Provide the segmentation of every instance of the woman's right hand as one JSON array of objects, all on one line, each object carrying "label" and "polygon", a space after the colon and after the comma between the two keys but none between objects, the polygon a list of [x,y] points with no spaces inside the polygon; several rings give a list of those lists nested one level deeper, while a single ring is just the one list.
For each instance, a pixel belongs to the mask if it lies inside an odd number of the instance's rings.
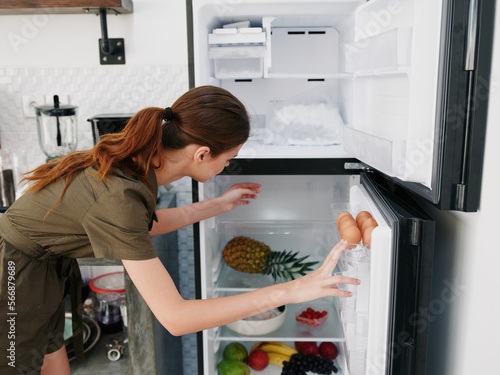
[{"label": "woman's right hand", "polygon": [[257,199],[257,194],[260,193],[261,184],[255,183],[246,182],[232,185],[226,192],[219,197],[221,205],[223,212],[229,211],[241,205],[247,205],[251,203],[250,199]]},{"label": "woman's right hand", "polygon": [[319,268],[302,277],[292,281],[288,282],[290,303],[298,303],[307,302],[316,299],[331,296],[350,297],[353,293],[339,289],[337,284],[346,284],[359,285],[361,280],[339,275],[332,275],[342,253],[348,247],[348,242],[343,240],[336,244]]}]

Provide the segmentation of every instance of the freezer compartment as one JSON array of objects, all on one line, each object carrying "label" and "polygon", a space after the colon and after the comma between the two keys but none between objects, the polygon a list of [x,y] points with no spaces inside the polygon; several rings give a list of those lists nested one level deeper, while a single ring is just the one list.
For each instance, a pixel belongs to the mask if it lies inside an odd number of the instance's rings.
[{"label": "freezer compartment", "polygon": [[[325,157],[355,157],[372,167],[403,181],[414,182],[433,189],[433,181],[437,181],[439,172],[433,166],[436,160],[440,140],[434,138],[441,126],[439,72],[443,69],[444,49],[442,45],[443,21],[446,17],[443,2],[430,0],[417,1],[413,0],[341,1],[330,0],[289,2],[244,0],[223,7],[218,1],[193,0],[194,77],[196,86],[208,84],[222,87],[230,91],[246,105],[252,120],[251,138],[239,153],[247,158],[298,157],[304,158]],[[248,27],[238,28],[239,21]],[[244,30],[253,30],[249,36]]]}]

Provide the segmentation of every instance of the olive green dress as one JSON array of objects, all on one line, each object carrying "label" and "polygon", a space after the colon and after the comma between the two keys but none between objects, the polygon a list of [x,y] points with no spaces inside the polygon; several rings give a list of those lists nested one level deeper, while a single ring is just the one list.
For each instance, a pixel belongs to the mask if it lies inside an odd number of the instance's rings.
[{"label": "olive green dress", "polygon": [[64,343],[64,297],[79,274],[76,258],[90,257],[135,260],[151,259],[157,256],[149,234],[155,215],[157,185],[155,173],[151,168],[146,177],[149,185],[115,167],[108,178],[99,181],[95,168],[90,167],[77,174],[59,203],[48,213],[60,196],[66,180],[57,181],[38,192],[24,193],[0,218],[0,315],[0,347],[2,351],[0,358],[0,374],[39,374],[44,355],[60,349]]}]

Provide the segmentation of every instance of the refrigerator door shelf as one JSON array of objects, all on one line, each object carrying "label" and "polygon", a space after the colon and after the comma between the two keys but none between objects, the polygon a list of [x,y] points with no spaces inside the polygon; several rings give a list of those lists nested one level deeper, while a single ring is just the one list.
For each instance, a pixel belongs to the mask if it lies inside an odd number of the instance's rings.
[{"label": "refrigerator door shelf", "polygon": [[[339,287],[352,292],[352,298],[335,298],[337,308],[341,319],[345,340],[343,347],[347,366],[351,375],[364,375],[367,361],[367,349],[370,342],[387,342],[387,333],[382,330],[378,331],[371,329],[373,325],[385,324],[381,318],[389,313],[390,307],[388,300],[377,301],[377,303],[371,303],[372,299],[378,299],[388,286],[380,281],[388,278],[387,265],[391,263],[392,249],[392,230],[388,225],[383,214],[368,194],[363,185],[356,185],[350,188],[350,199],[348,204],[339,204],[331,205],[335,220],[341,210],[350,212],[354,219],[360,211],[368,211],[379,225],[372,231],[372,240],[369,246],[358,244],[352,245],[344,251],[338,265],[339,270],[336,274],[360,279],[361,283],[358,287],[347,284]],[[372,265],[372,257],[384,259]],[[379,320],[374,323],[373,316],[377,316]]]},{"label": "refrigerator door shelf", "polygon": [[[443,38],[443,21],[446,15],[445,2],[428,0],[424,1],[407,0],[396,3],[389,0],[367,2],[356,11],[354,41],[346,46],[351,52],[346,56],[348,69],[355,73],[353,84],[353,105],[352,120],[353,128],[345,131],[344,148],[365,163],[398,180],[421,185],[432,192],[435,201],[439,195],[437,188],[440,175],[434,165],[441,152],[442,138],[435,137],[442,125],[440,108],[442,99],[439,76],[443,68],[446,50],[443,46],[446,42]],[[366,74],[371,69],[385,68],[398,70],[384,74]]]},{"label": "refrigerator door shelf", "polygon": [[352,43],[347,43],[345,47],[346,72],[358,73],[365,72],[394,70],[401,68],[409,67],[411,59],[411,45],[412,27],[401,27],[392,29],[376,35],[359,39]]},{"label": "refrigerator door shelf", "polygon": [[[422,152],[414,168],[407,160],[406,155],[406,141],[399,139],[394,139],[396,133],[388,137],[382,137],[348,126],[344,127],[344,144],[349,144],[350,151],[357,156],[361,160],[369,160],[369,166],[388,175],[397,176],[403,180],[408,179],[407,175],[411,175],[413,179],[425,180],[425,176],[421,172],[428,154]],[[368,148],[365,146],[368,142],[372,146]],[[369,127],[358,125],[359,128]],[[432,162],[432,160],[427,161]]]}]

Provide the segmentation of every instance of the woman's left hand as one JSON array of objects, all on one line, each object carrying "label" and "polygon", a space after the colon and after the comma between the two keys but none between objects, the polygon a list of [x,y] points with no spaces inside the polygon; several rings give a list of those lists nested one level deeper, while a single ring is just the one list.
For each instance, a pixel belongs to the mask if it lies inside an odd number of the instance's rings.
[{"label": "woman's left hand", "polygon": [[260,189],[261,185],[256,183],[249,183],[243,183],[235,184],[228,190],[224,194],[220,196],[221,202],[222,207],[224,212],[229,211],[240,205],[246,205],[250,204],[249,199],[256,199],[259,192],[260,194]]},{"label": "woman's left hand", "polygon": [[304,276],[289,282],[290,289],[291,303],[301,303],[320,298],[332,296],[347,297],[351,297],[353,293],[339,289],[338,284],[345,284],[360,285],[360,280],[354,278],[338,275],[332,275],[342,253],[349,245],[347,241],[343,240],[337,243],[328,255],[321,266],[317,269]]}]

